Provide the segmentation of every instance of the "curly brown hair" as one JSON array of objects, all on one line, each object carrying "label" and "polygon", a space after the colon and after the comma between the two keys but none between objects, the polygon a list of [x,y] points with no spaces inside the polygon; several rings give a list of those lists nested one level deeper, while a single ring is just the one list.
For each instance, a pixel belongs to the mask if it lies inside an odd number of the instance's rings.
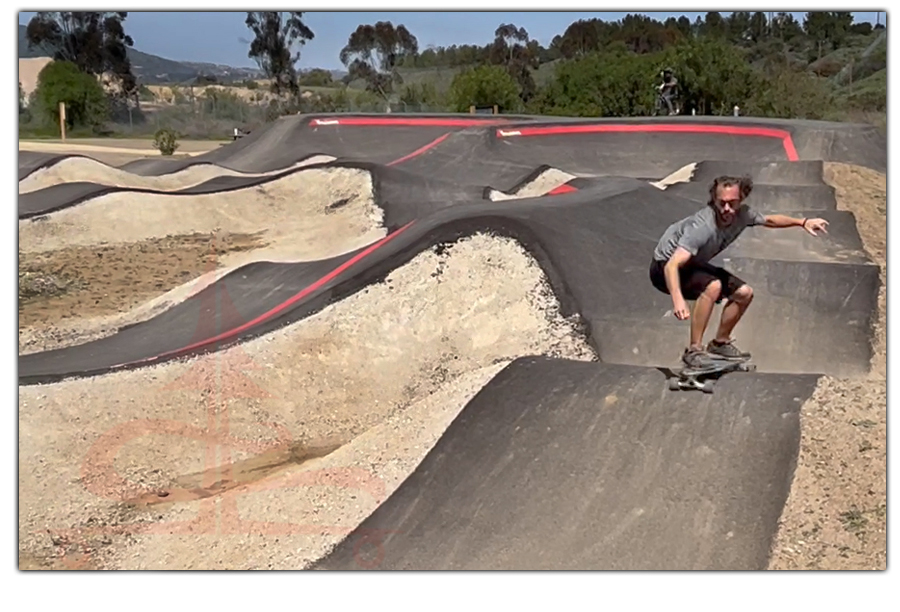
[{"label": "curly brown hair", "polygon": [[713,180],[709,189],[709,195],[708,206],[715,208],[715,203],[717,199],[719,187],[725,187],[738,186],[742,203],[749,196],[753,189],[753,179],[749,176],[745,175],[740,177],[728,176],[720,176]]}]

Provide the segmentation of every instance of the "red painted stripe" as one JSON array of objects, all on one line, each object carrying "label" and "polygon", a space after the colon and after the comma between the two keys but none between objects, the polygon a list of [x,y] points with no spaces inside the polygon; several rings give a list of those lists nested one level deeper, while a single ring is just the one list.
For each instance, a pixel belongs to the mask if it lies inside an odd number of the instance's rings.
[{"label": "red painted stripe", "polygon": [[790,161],[799,161],[799,156],[794,145],[791,135],[787,134],[783,140],[783,144],[787,156]]},{"label": "red painted stripe", "polygon": [[546,195],[557,195],[574,192],[579,190],[577,188],[568,184],[563,184],[549,191]]},{"label": "red painted stripe", "polygon": [[582,124],[577,125],[542,126],[538,127],[519,127],[513,132],[506,132],[502,130],[497,130],[496,135],[500,138],[588,133],[621,133],[650,132],[722,134],[726,135],[767,137],[781,139],[787,156],[791,162],[799,159],[789,131],[772,128],[716,125],[676,124],[661,124],[651,125],[629,124]]},{"label": "red painted stripe", "polygon": [[449,137],[450,133],[446,133],[428,144],[402,157],[387,164],[389,167],[406,161],[423,153],[437,145]]},{"label": "red painted stripe", "polygon": [[[541,126],[531,127],[519,127],[515,130],[519,136],[529,136],[576,133],[611,132],[671,132],[694,133],[719,133],[735,135],[748,135],[765,136],[781,138],[790,134],[784,130],[769,128],[717,125],[677,124],[577,124],[575,125]],[[505,134],[509,137],[511,133],[498,130],[498,136]]]},{"label": "red painted stripe", "polygon": [[[327,118],[315,119],[310,121],[309,126],[314,127],[327,127],[331,125],[358,126],[431,126],[444,127],[455,126],[464,127],[492,125],[499,123],[508,123],[508,119],[486,119],[482,120],[455,118],[412,118],[362,117]],[[324,124],[319,122],[329,122]]]},{"label": "red painted stripe", "polygon": [[[131,365],[152,362],[164,357],[172,356],[190,351],[217,342],[231,338],[252,327],[278,314],[290,306],[298,302],[366,257],[395,238],[415,223],[413,220],[367,248],[333,270],[328,274],[303,289],[292,297],[253,319],[237,327],[211,338],[199,341],[190,345],[149,358],[133,362],[127,362]],[[120,364],[112,368],[122,367],[127,364]]]}]

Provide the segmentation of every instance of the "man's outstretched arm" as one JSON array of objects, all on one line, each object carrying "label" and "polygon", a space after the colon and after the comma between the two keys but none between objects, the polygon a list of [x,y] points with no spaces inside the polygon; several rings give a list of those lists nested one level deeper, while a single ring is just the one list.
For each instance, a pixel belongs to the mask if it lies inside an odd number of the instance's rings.
[{"label": "man's outstretched arm", "polygon": [[817,232],[827,233],[828,222],[820,218],[794,218],[789,216],[777,214],[765,216],[764,226],[768,228],[780,228],[801,227],[814,236],[818,236]]}]

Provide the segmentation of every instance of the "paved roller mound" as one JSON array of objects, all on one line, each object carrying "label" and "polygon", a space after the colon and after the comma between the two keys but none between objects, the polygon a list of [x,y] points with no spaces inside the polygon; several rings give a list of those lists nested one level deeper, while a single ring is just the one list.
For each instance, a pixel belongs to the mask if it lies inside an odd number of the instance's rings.
[{"label": "paved roller mound", "polygon": [[[474,372],[499,364],[489,380],[446,416],[448,426],[379,495],[358,483],[365,506],[343,516],[352,523],[309,545],[312,554],[282,557],[282,563],[331,569],[764,569],[792,477],[799,442],[799,409],[822,375],[849,376],[867,371],[880,272],[864,253],[853,215],[837,210],[834,193],[822,179],[822,161],[844,161],[886,171],[886,141],[868,126],[748,119],[562,120],[525,117],[395,116],[288,116],[238,142],[187,160],[150,160],[107,171],[81,158],[29,155],[20,162],[20,186],[66,164],[90,167],[98,182],[58,180],[19,197],[20,236],[64,226],[67,215],[92,228],[128,209],[119,220],[154,218],[135,227],[172,223],[181,201],[208,197],[210,212],[261,187],[298,185],[311,173],[346,172],[367,176],[386,234],[364,245],[321,260],[250,261],[165,311],[96,340],[19,357],[20,392],[40,383],[43,394],[89,398],[112,377],[130,376],[148,366],[181,368],[184,360],[255,345],[317,319],[344,302],[363,309],[368,291],[396,287],[398,320],[382,325],[422,326],[408,317],[429,316],[427,336],[454,338],[439,360],[462,356]],[[829,234],[817,239],[793,230],[750,229],[719,258],[754,287],[756,299],[737,332],[740,345],[753,353],[759,372],[724,376],[713,395],[668,392],[662,369],[676,364],[688,330],[671,316],[671,300],[653,289],[646,275],[653,247],[666,226],[703,206],[713,176],[748,173],[757,185],[748,203],[764,211],[829,219]],[[411,268],[422,256],[471,239],[517,243],[528,254],[556,304],[553,327],[572,337],[564,351],[548,340],[484,353],[508,333],[539,334],[533,324],[517,328],[513,313],[498,312],[497,328],[468,327],[465,317],[495,298],[456,284],[451,294],[424,291],[440,281],[440,265],[430,279],[391,285],[392,275]],[[422,334],[398,334],[385,351],[421,360]],[[485,289],[487,273],[501,278],[515,267],[501,259],[493,273],[487,261],[471,279]],[[451,317],[416,305],[435,298],[460,307]],[[352,449],[356,430],[320,461]],[[398,413],[372,407],[369,427]],[[94,387],[64,387],[79,377],[97,377]],[[310,346],[306,355],[325,361],[331,353]],[[309,213],[297,202],[297,229]],[[76,240],[72,231],[60,229],[61,240]],[[125,231],[109,223],[109,239]],[[346,402],[368,402],[365,396],[346,397]],[[305,388],[313,379],[289,379]]]},{"label": "paved roller mound", "polygon": [[[295,252],[293,259],[307,259],[302,250],[312,251],[317,243],[336,240],[326,230],[331,226],[342,228],[342,238],[352,240],[362,236],[383,236],[382,209],[373,202],[373,187],[370,174],[354,168],[330,167],[326,168],[303,168],[271,176],[244,179],[244,184],[220,191],[189,189],[166,192],[122,189],[104,191],[101,195],[85,196],[78,206],[59,205],[53,215],[42,214],[38,221],[20,220],[19,242],[22,251],[40,251],[75,245],[137,241],[162,235],[213,231],[219,227],[234,232],[257,232],[267,230],[267,239],[273,243],[289,243]],[[67,190],[94,186],[88,182],[58,185],[19,198],[38,198],[46,191],[48,196],[65,194]]]},{"label": "paved roller mound", "polygon": [[[86,157],[70,156],[61,159],[54,163],[31,173],[19,183],[19,191],[20,195],[66,183],[86,182],[123,188],[139,188],[171,191],[191,187],[221,176],[237,176],[251,178],[267,173],[243,173],[212,164],[202,164],[194,165],[172,173],[158,176],[140,176]],[[313,164],[334,161],[332,156],[313,156],[294,165],[293,169]]]}]

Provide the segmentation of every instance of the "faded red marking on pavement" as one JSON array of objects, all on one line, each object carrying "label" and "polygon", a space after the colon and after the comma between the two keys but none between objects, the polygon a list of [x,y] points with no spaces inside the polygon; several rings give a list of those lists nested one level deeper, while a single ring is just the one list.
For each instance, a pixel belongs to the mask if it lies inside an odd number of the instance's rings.
[{"label": "faded red marking on pavement", "polygon": [[781,139],[787,158],[791,161],[798,161],[799,157],[795,148],[790,132],[781,129],[758,127],[728,126],[723,125],[669,124],[646,125],[636,124],[584,124],[574,125],[519,127],[513,130],[506,130],[498,129],[496,135],[501,138],[610,132],[614,133],[657,132],[680,133],[699,133],[764,137]]},{"label": "faded red marking on pavement", "polygon": [[449,137],[451,133],[446,133],[430,143],[402,157],[387,164],[387,166],[392,166],[401,163],[419,155],[434,147]]},{"label": "faded red marking on pavement", "polygon": [[559,195],[578,191],[577,188],[568,184],[563,184],[549,191],[546,195]]},{"label": "faded red marking on pavement", "polygon": [[120,368],[125,365],[146,364],[167,357],[174,356],[218,342],[229,339],[254,326],[259,324],[276,315],[305,297],[380,248],[414,225],[413,220],[367,248],[339,266],[323,277],[303,289],[290,298],[250,321],[230,330],[223,332],[218,335],[172,351],[168,351],[153,357],[114,366],[110,370]]},{"label": "faded red marking on pavement", "polygon": [[453,126],[462,127],[485,126],[508,123],[509,119],[485,119],[481,120],[456,118],[397,118],[375,117],[340,117],[342,118],[312,119],[308,125],[312,127],[324,127],[333,125],[350,126],[414,126],[449,127]]}]

